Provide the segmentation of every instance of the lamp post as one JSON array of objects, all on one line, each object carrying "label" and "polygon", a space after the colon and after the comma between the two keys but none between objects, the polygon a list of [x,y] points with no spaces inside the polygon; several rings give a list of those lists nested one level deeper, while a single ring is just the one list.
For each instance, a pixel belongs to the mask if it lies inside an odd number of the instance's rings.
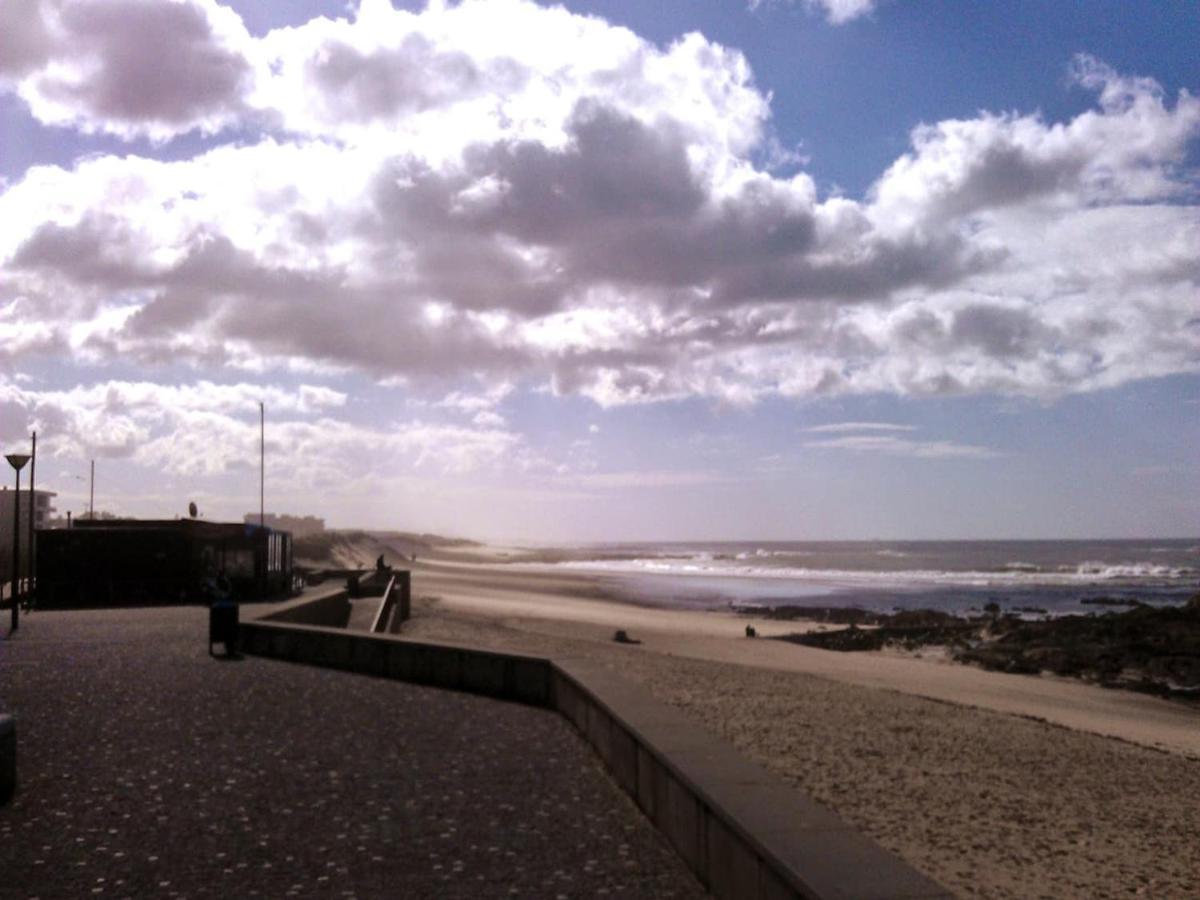
[{"label": "lamp post", "polygon": [[19,623],[19,604],[18,600],[19,586],[19,540],[20,522],[19,518],[20,500],[20,471],[29,460],[31,455],[16,453],[6,455],[6,458],[15,471],[16,481],[16,488],[14,497],[13,544],[13,567],[11,601],[12,605],[11,620],[11,631],[17,630]]},{"label": "lamp post", "polygon": [[36,536],[35,532],[37,503],[35,488],[37,432],[33,430],[31,441],[30,476],[29,480],[30,502],[28,530],[28,543],[27,556],[28,562],[26,588],[31,594],[35,589],[33,582],[36,569]]}]

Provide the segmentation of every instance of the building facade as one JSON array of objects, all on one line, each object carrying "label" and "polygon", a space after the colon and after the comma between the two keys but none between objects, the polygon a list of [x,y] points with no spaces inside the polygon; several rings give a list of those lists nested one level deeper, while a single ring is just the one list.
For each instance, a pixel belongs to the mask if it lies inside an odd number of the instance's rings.
[{"label": "building facade", "polygon": [[[55,492],[40,490],[31,491],[23,489],[20,493],[20,538],[18,548],[21,559],[21,573],[23,577],[30,573],[30,516],[32,513],[35,530],[46,528],[55,510],[52,504]],[[17,491],[0,487],[0,581],[7,581],[12,579],[14,510]]]},{"label": "building facade", "polygon": [[211,602],[215,590],[231,594],[235,599],[246,601],[287,594],[291,590],[292,570],[291,536],[286,532],[237,523],[218,523],[199,520],[77,520],[70,529],[51,529],[39,533],[36,561],[38,607],[49,608]]}]

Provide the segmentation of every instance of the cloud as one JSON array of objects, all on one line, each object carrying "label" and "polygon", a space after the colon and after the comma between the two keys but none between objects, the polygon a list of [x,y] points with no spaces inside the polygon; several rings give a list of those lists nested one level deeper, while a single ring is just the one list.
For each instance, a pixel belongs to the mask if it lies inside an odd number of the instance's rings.
[{"label": "cloud", "polygon": [[[303,384],[293,390],[247,383],[219,384],[209,381],[173,385],[113,380],[61,390],[37,389],[26,381],[0,382],[0,400],[9,404],[30,427],[52,433],[51,448],[54,452],[125,458],[139,453],[152,436],[173,423],[214,421],[245,424],[257,428],[259,402],[263,402],[272,418],[322,415],[345,405],[346,394],[323,386]],[[201,434],[199,447],[206,438]]]},{"label": "cloud", "polygon": [[247,109],[241,101],[253,80],[252,64],[246,57],[251,41],[238,15],[211,0],[23,0],[6,6],[3,24],[14,29],[0,46],[0,78],[16,79],[17,91],[40,121],[54,125],[71,125],[87,131],[105,131],[123,137],[145,135],[160,140],[194,128],[212,132],[228,126]]},{"label": "cloud", "polygon": [[[84,130],[163,138],[197,129],[221,136],[212,148],[176,162],[108,154],[29,170],[0,195],[0,366],[67,354],[84,363],[252,372],[358,372],[389,383],[458,384],[469,378],[584,395],[605,406],[704,397],[743,406],[767,396],[997,393],[1047,398],[1200,368],[1200,324],[1196,322],[1200,221],[1186,155],[1200,133],[1200,101],[1079,56],[1071,77],[1096,103],[1067,122],[1009,112],[924,124],[862,199],[824,195],[805,172],[783,177],[752,163],[772,139],[769,103],[741,54],[692,33],[663,48],[602,20],[518,0],[437,4],[414,14],[375,0],[349,14],[250,37],[235,13],[206,0],[159,3],[143,23],[141,0],[47,2],[22,6],[2,76],[41,120]],[[492,403],[463,413],[501,416]]]},{"label": "cloud", "polygon": [[7,439],[16,441],[34,428],[40,434],[39,451],[46,457],[66,462],[91,459],[109,460],[116,471],[159,473],[173,483],[228,492],[232,477],[257,475],[259,452],[258,400],[266,402],[266,454],[273,493],[304,497],[353,485],[364,496],[372,496],[371,480],[406,478],[414,484],[452,484],[458,479],[549,472],[552,467],[498,418],[459,424],[427,418],[383,420],[376,415],[368,425],[349,420],[344,411],[346,395],[327,387],[303,384],[294,388],[205,382],[168,385],[116,380],[66,389],[43,389],[0,380],[0,410]]},{"label": "cloud", "polygon": [[980,446],[944,441],[920,441],[899,438],[891,435],[857,435],[838,438],[807,442],[803,446],[814,449],[845,450],[857,453],[865,453],[926,459],[990,459],[1003,455],[996,450]]},{"label": "cloud", "polygon": [[586,490],[613,490],[629,488],[664,488],[683,487],[730,482],[736,480],[730,476],[708,471],[692,470],[632,470],[626,471],[579,473],[562,476],[559,481],[569,487]]},{"label": "cloud", "polygon": [[806,428],[805,431],[812,433],[836,433],[870,431],[882,431],[905,432],[916,431],[916,426],[889,423],[871,422],[844,422],[842,423],[834,423]]},{"label": "cloud", "polygon": [[[878,0],[803,0],[803,4],[809,11],[823,14],[832,25],[839,25],[870,14],[875,10]],[[765,6],[777,5],[780,0],[748,0],[748,8],[753,11]],[[793,4],[796,0],[786,0]]]},{"label": "cloud", "polygon": [[497,406],[513,393],[515,387],[511,384],[502,382],[488,387],[481,392],[453,391],[434,404],[438,408],[449,409],[472,415],[478,415],[484,413],[492,413]]}]

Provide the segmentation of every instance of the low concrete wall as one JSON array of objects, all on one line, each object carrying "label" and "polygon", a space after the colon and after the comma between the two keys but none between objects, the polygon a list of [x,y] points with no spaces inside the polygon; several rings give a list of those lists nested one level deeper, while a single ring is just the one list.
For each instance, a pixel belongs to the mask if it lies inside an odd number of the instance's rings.
[{"label": "low concrete wall", "polygon": [[335,628],[345,628],[349,621],[352,609],[347,590],[343,588],[333,588],[314,596],[302,597],[263,617],[260,621],[272,621],[311,625],[317,625]]},{"label": "low concrete wall", "polygon": [[733,898],[805,898],[809,900],[914,900],[952,897],[944,889],[718,739],[597,662],[578,659],[549,659],[461,646],[408,641],[389,636],[253,619],[241,625],[241,650],[250,653],[475,693],[554,709],[572,722],[606,765],[618,785],[630,795],[714,896]]},{"label": "low concrete wall", "polygon": [[554,660],[554,707],[577,726],[609,769],[614,778],[663,833],[712,894],[719,897],[875,898],[948,898],[953,895],[845,823],[832,812],[811,801],[686,718],[608,668],[590,660]]},{"label": "low concrete wall", "polygon": [[543,658],[482,650],[466,646],[441,645],[399,640],[393,636],[260,619],[241,623],[240,644],[242,652],[311,664],[321,665],[449,689],[465,691],[540,706],[550,706],[551,662]]},{"label": "low concrete wall", "polygon": [[8,715],[0,715],[0,805],[4,804],[14,795],[16,787],[17,736],[15,719]]}]

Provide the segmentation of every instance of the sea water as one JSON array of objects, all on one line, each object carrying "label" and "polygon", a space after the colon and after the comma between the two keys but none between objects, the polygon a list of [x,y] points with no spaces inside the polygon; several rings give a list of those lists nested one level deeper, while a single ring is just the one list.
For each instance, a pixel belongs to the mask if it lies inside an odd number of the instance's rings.
[{"label": "sea water", "polygon": [[1179,605],[1200,591],[1200,540],[770,542],[599,544],[565,553],[554,568],[603,574],[610,587],[627,600],[653,605],[692,608],[740,606],[850,606],[881,611],[930,608],[961,614],[977,611],[990,603],[1026,615],[1102,612],[1115,607],[1082,602],[1097,599],[1136,601],[1152,605]]}]

